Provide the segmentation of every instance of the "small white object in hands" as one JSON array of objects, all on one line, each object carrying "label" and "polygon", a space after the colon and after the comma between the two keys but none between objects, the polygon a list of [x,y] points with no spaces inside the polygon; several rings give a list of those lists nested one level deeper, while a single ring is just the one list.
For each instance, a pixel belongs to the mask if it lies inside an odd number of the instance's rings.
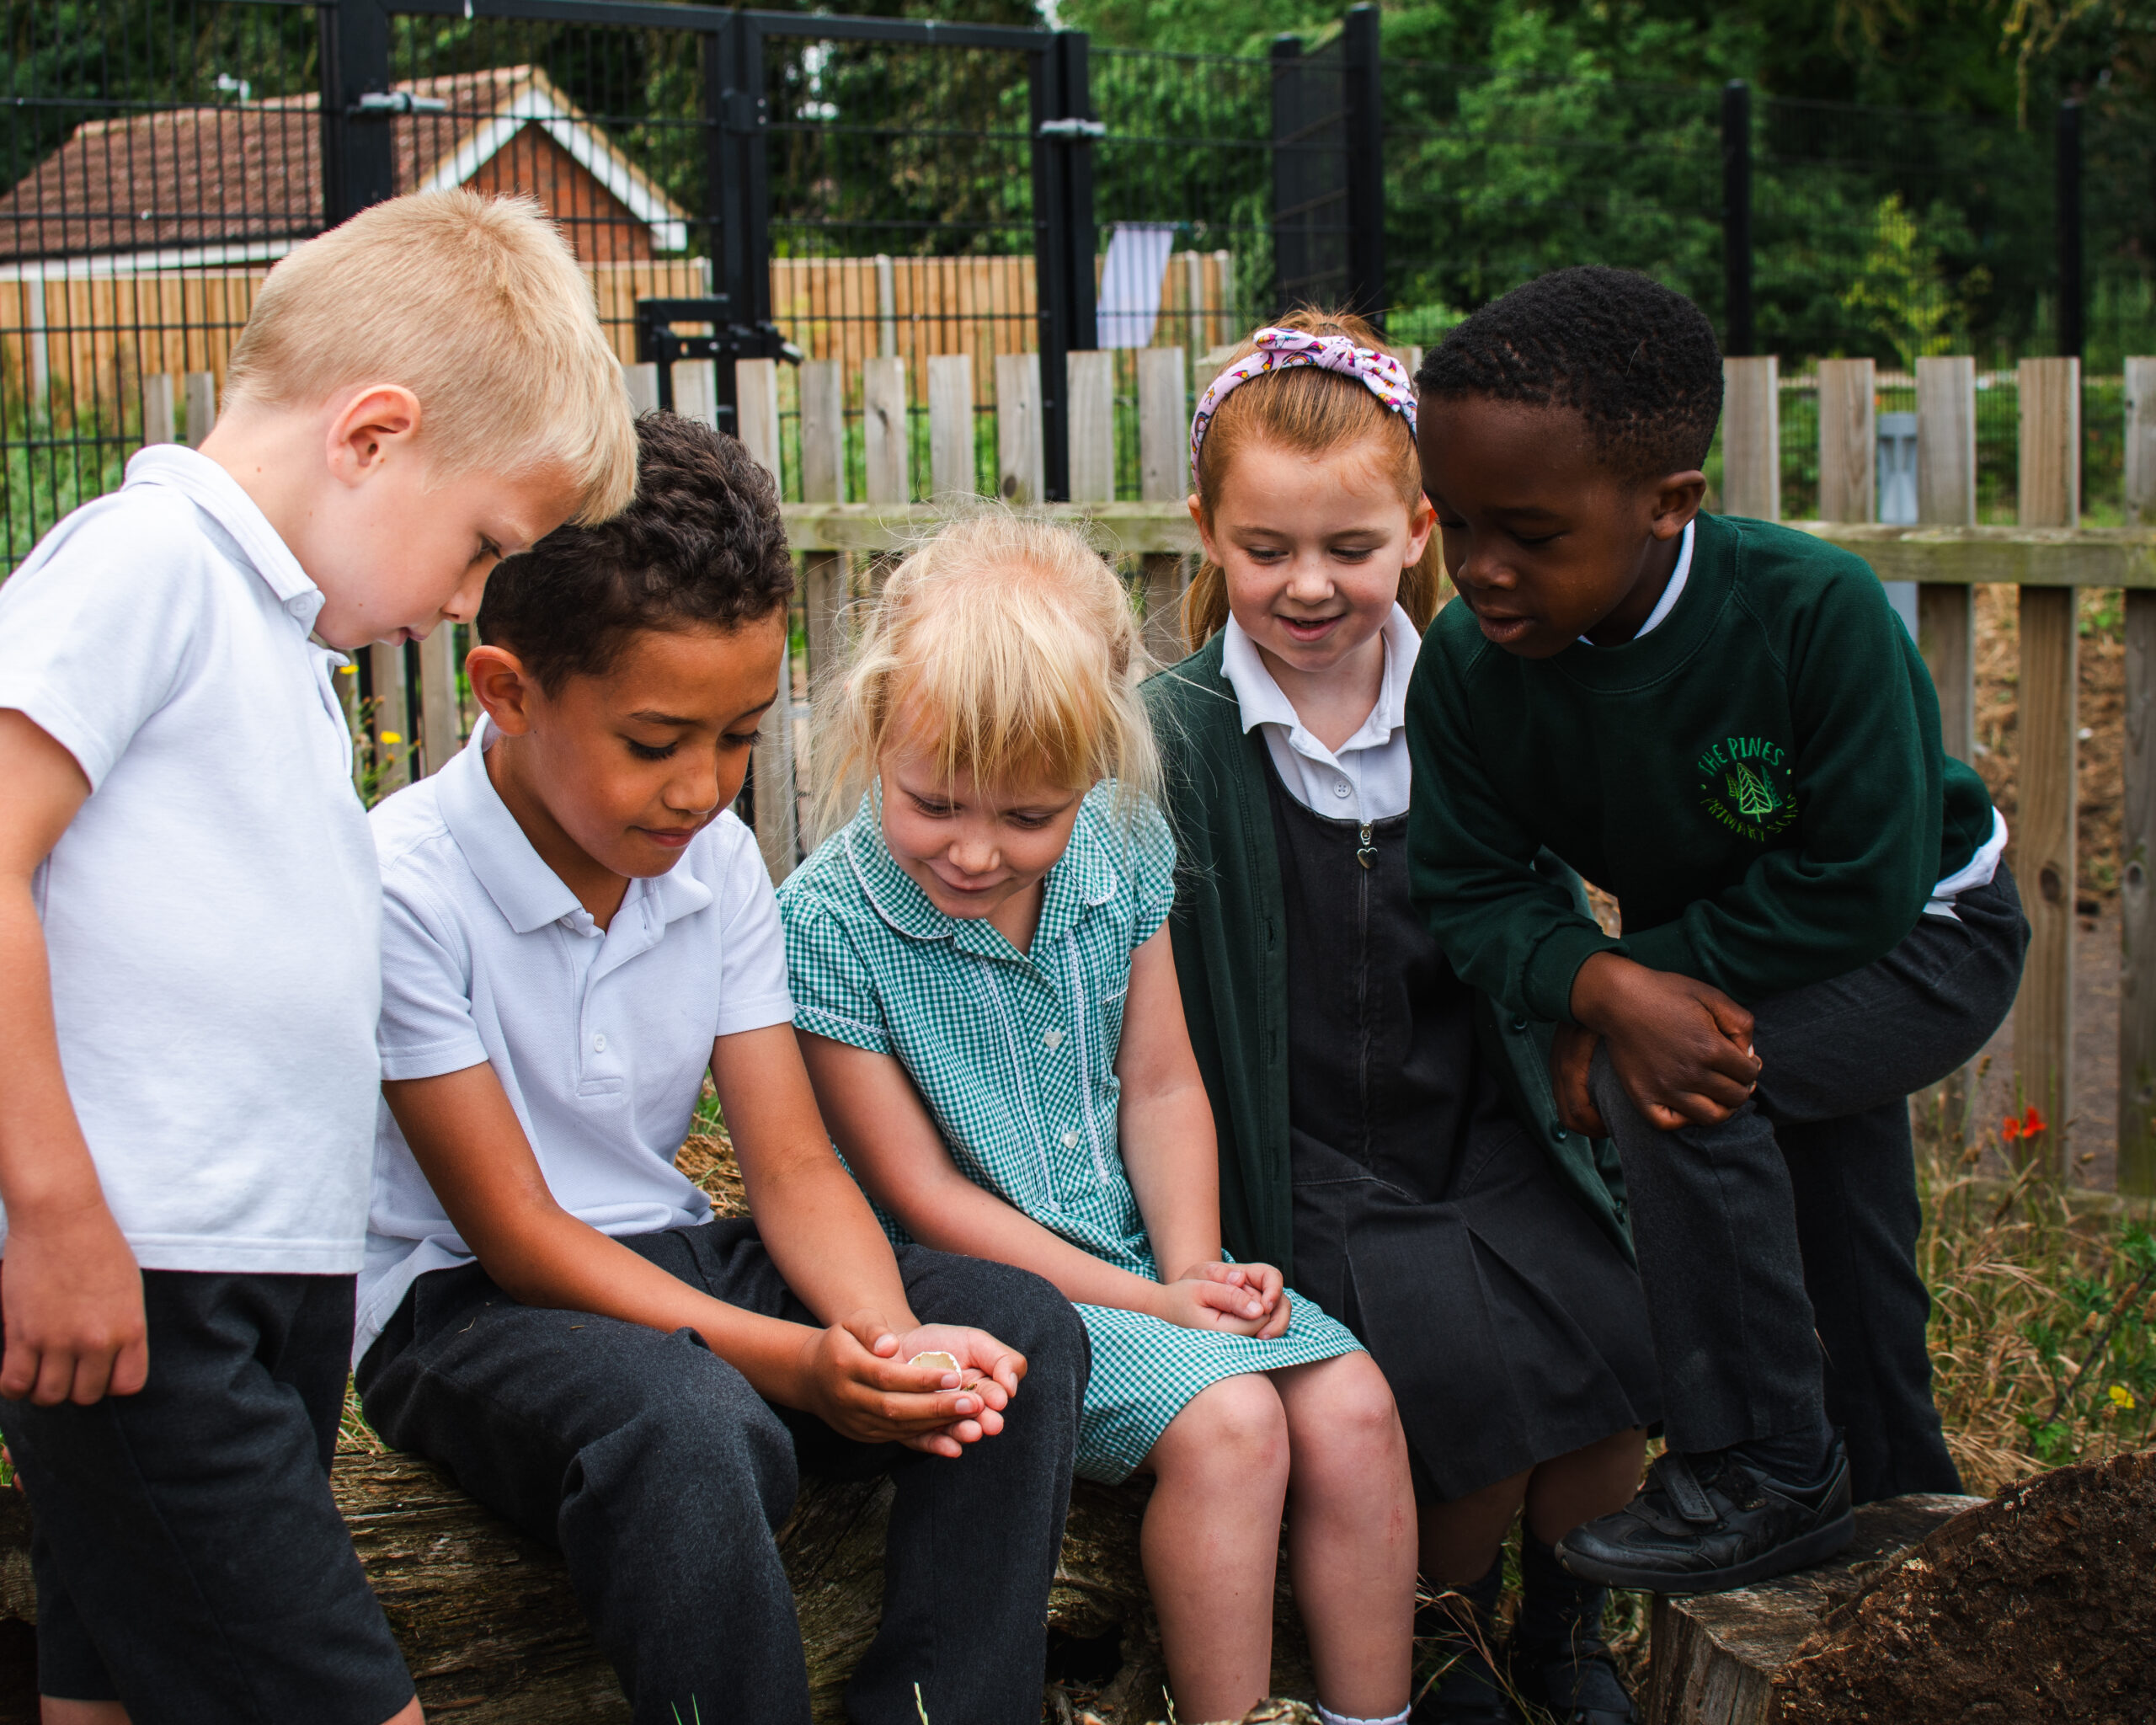
[{"label": "small white object in hands", "polygon": [[913,1356],[907,1364],[912,1366],[933,1366],[946,1371],[957,1372],[961,1370],[960,1364],[955,1356],[947,1351],[928,1350]]}]

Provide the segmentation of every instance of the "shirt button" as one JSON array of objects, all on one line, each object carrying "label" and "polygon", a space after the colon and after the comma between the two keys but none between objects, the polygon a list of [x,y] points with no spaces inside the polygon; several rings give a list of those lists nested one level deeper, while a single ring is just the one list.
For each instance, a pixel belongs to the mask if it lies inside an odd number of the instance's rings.
[{"label": "shirt button", "polygon": [[1342,780],[1337,782],[1334,788],[1334,794],[1340,798],[1345,798],[1351,795],[1351,788],[1348,782]]},{"label": "shirt button", "polygon": [[1064,1032],[1058,1028],[1051,1028],[1043,1033],[1043,1044],[1050,1052],[1057,1049],[1064,1039]]},{"label": "shirt button", "polygon": [[603,1033],[597,1033],[593,1037],[593,1045],[595,1052],[604,1053],[607,1046],[606,1039]]},{"label": "shirt button", "polygon": [[1067,1150],[1077,1148],[1080,1140],[1078,1134],[1074,1130],[1065,1132],[1060,1140],[1062,1146]]}]

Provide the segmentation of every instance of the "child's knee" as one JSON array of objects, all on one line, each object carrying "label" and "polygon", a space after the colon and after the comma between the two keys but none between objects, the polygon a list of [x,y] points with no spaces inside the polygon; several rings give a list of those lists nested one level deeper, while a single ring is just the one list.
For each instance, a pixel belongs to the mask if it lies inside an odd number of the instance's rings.
[{"label": "child's knee", "polygon": [[1358,1351],[1305,1369],[1306,1375],[1288,1401],[1291,1434],[1300,1463],[1315,1454],[1364,1467],[1380,1466],[1396,1470],[1403,1488],[1407,1479],[1406,1442],[1390,1386],[1370,1355]]},{"label": "child's knee", "polygon": [[1162,1440],[1171,1467],[1185,1474],[1200,1472],[1254,1486],[1273,1476],[1284,1479],[1290,1452],[1286,1412],[1270,1380],[1259,1374],[1245,1374],[1216,1381],[1192,1399],[1171,1423]]},{"label": "child's knee", "polygon": [[1074,1397],[1082,1391],[1089,1359],[1088,1343],[1083,1322],[1071,1300],[1044,1278],[1011,1266],[984,1263],[978,1267],[984,1283],[969,1316],[953,1316],[940,1321],[970,1323],[988,1332],[1025,1357],[1028,1365],[1025,1386],[1037,1393],[1052,1387],[1059,1391],[1067,1387]]}]

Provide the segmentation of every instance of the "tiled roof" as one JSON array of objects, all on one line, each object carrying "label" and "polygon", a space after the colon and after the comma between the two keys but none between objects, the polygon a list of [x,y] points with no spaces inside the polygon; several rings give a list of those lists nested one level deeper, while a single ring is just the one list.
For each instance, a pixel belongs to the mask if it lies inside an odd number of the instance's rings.
[{"label": "tiled roof", "polygon": [[[232,106],[176,108],[87,122],[0,202],[0,261],[213,248],[220,262],[281,252],[291,240],[318,232],[322,223],[322,142],[318,93]],[[424,185],[448,167],[464,180],[518,128],[499,123],[516,109],[552,116],[578,136],[579,153],[654,224],[678,222],[683,215],[538,69],[524,65],[401,82],[397,89],[447,102],[448,113],[393,117],[396,185],[399,193]]]}]

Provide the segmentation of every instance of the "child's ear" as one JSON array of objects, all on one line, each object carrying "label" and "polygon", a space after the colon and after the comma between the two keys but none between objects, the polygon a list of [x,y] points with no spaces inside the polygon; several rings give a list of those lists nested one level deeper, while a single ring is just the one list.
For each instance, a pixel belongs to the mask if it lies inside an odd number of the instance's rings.
[{"label": "child's ear", "polygon": [[1210,540],[1209,531],[1204,517],[1201,499],[1195,492],[1187,497],[1187,509],[1199,537],[1202,553],[1206,559],[1217,566],[1221,564]]},{"label": "child's ear", "polygon": [[496,729],[506,736],[520,736],[535,728],[536,702],[542,693],[536,682],[515,654],[503,647],[481,644],[467,655],[467,675],[473,696]]},{"label": "child's ear", "polygon": [[327,457],[331,471],[346,484],[355,484],[382,468],[393,451],[410,446],[418,435],[421,417],[420,405],[414,393],[401,384],[376,383],[361,387],[331,413],[327,436]]},{"label": "child's ear", "polygon": [[1654,537],[1665,540],[1675,538],[1700,513],[1706,483],[1703,472],[1694,469],[1671,473],[1652,483],[1651,531]]}]

